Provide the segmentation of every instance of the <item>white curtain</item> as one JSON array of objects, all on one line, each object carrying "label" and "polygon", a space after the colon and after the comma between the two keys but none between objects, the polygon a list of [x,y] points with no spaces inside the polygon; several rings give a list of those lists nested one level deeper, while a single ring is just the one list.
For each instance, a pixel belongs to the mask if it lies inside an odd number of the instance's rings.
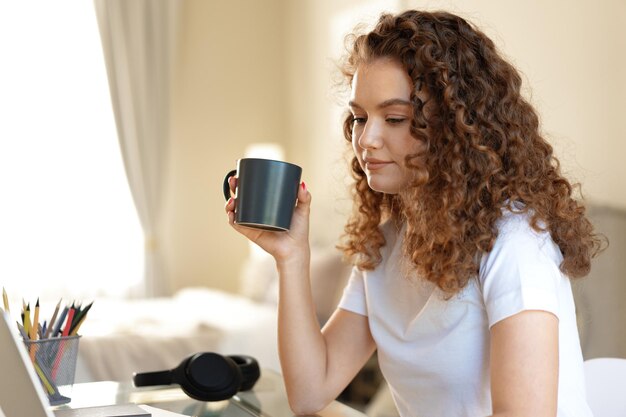
[{"label": "white curtain", "polygon": [[159,296],[169,294],[169,286],[160,250],[158,231],[160,209],[165,179],[165,165],[168,154],[171,71],[174,56],[179,4],[176,0],[94,0],[106,65],[112,103],[127,177],[145,236],[145,286],[136,290],[136,296]]}]

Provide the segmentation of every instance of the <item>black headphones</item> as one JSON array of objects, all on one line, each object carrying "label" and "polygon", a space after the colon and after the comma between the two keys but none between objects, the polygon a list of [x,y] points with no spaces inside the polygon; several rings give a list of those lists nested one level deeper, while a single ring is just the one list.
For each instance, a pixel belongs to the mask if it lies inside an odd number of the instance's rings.
[{"label": "black headphones", "polygon": [[260,371],[258,363],[254,358],[245,355],[225,356],[210,352],[204,352],[195,354],[186,358],[175,368],[168,370],[133,374],[133,380],[135,387],[159,385],[179,384],[184,392],[191,398],[201,401],[218,401],[228,399],[240,391],[250,390],[260,377]]}]

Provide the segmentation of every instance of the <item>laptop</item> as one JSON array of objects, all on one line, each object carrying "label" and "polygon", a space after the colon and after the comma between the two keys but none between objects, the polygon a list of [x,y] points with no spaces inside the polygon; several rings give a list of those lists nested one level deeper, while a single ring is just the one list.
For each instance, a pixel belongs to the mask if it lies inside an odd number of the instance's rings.
[{"label": "laptop", "polygon": [[[50,417],[73,416],[95,417],[118,416],[138,416],[163,415],[156,413],[156,409],[146,406],[137,406],[133,404],[77,409],[66,409],[53,412],[50,408],[47,397],[40,382],[21,338],[17,333],[16,323],[11,323],[10,315],[0,310],[0,367],[2,371],[0,375],[0,417]],[[152,414],[147,410],[152,408]],[[11,330],[15,328],[15,333]]]},{"label": "laptop", "polygon": [[0,367],[3,371],[0,377],[0,417],[18,417],[22,416],[37,417],[55,417],[46,405],[48,401],[30,360],[20,336],[15,334],[10,328],[16,328],[15,322],[11,327],[10,318],[7,313],[3,312],[0,322]]}]

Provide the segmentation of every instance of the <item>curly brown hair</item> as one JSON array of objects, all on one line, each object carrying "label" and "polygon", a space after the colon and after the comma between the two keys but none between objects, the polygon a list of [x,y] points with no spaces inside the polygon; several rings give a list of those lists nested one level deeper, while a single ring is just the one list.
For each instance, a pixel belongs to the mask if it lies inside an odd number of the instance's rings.
[{"label": "curly brown hair", "polygon": [[[406,164],[417,173],[407,189],[396,195],[373,192],[356,157],[352,159],[354,210],[347,224],[340,248],[361,269],[371,270],[381,262],[381,249],[386,243],[379,225],[384,221],[405,222],[404,252],[414,265],[418,275],[434,283],[449,295],[456,293],[478,274],[480,255],[490,251],[498,234],[496,224],[504,208],[530,213],[530,225],[537,231],[547,230],[564,255],[560,270],[571,278],[584,276],[590,271],[590,259],[602,249],[605,237],[595,234],[582,204],[572,195],[578,187],[562,176],[552,148],[540,133],[537,113],[521,94],[522,79],[514,67],[501,56],[492,41],[478,29],[460,17],[446,12],[407,11],[397,15],[383,14],[371,33],[349,36],[348,52],[341,69],[350,84],[358,66],[384,57],[401,63],[413,81],[411,135],[425,144],[424,152],[406,157]],[[352,141],[353,116],[349,114],[344,121],[345,140]],[[423,87],[428,94],[427,104],[416,95]]]}]

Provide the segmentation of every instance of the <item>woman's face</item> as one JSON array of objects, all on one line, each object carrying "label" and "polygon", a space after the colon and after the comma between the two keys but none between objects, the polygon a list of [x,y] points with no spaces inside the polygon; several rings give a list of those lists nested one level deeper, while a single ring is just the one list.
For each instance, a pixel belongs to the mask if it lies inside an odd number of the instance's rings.
[{"label": "woman's face", "polygon": [[352,83],[351,98],[349,104],[354,120],[352,128],[352,145],[356,156],[367,177],[368,184],[373,190],[389,194],[396,194],[408,185],[413,171],[405,166],[405,157],[410,154],[414,154],[423,149],[424,144],[410,135],[410,127],[413,116],[413,110],[410,100],[413,85],[411,79],[400,64],[390,59],[378,59],[370,63],[360,65],[355,72]]}]

